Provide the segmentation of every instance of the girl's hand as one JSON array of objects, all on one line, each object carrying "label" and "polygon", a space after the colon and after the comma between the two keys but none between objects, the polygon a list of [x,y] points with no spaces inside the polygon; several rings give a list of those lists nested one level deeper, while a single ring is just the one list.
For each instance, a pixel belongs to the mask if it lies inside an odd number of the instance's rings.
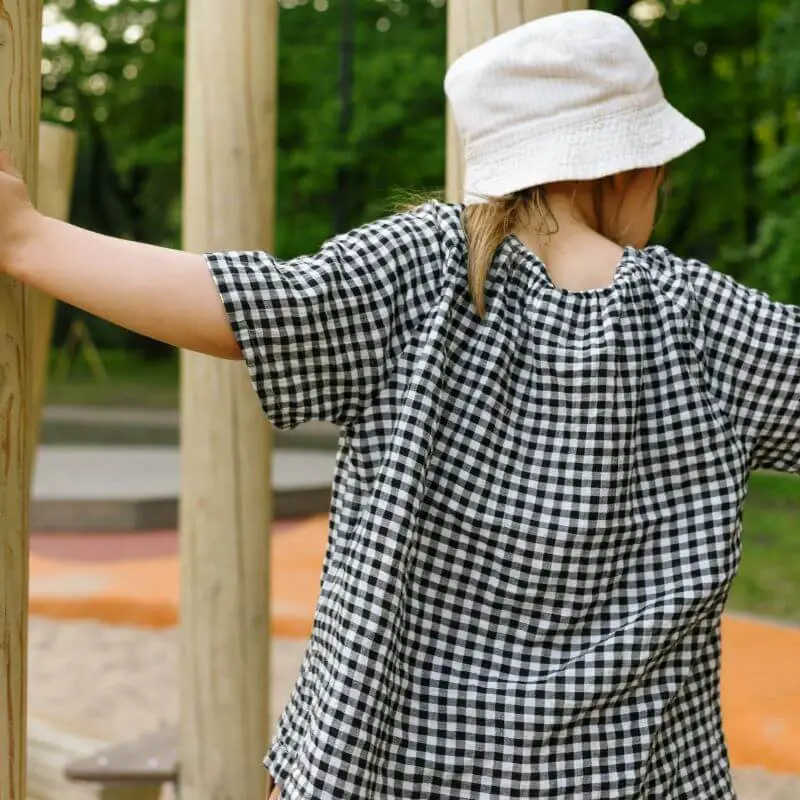
[{"label": "girl's hand", "polygon": [[20,174],[14,167],[8,154],[0,149],[0,272],[6,272],[20,245],[31,233],[38,215],[31,202],[27,188]]}]

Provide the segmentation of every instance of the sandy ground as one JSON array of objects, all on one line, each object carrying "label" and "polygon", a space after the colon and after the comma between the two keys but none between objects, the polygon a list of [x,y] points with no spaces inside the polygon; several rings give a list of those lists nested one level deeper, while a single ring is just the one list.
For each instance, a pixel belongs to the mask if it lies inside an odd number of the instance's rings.
[{"label": "sandy ground", "polygon": [[[30,619],[29,642],[29,713],[34,719],[38,716],[101,739],[125,741],[156,728],[161,722],[175,723],[178,713],[178,637],[175,628],[157,631],[113,626],[92,622],[67,622],[34,617]],[[273,674],[270,729],[274,730],[298,672],[306,644],[304,640],[276,638],[273,642]],[[800,800],[800,776],[771,776],[759,770],[735,770],[734,777],[739,800]]]}]

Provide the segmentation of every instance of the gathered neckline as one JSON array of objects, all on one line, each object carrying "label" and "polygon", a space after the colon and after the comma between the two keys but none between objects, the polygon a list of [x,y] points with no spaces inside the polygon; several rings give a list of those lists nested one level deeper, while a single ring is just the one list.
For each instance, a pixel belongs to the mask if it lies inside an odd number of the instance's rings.
[{"label": "gathered neckline", "polygon": [[631,266],[635,263],[639,250],[629,245],[624,246],[622,254],[615,270],[612,282],[605,286],[591,289],[579,290],[569,290],[558,286],[553,282],[545,264],[535,253],[522,242],[517,235],[512,233],[507,235],[503,243],[503,247],[507,243],[512,251],[522,256],[525,260],[533,265],[537,276],[542,284],[552,291],[564,297],[581,298],[601,297],[614,292],[621,286],[629,272]]}]

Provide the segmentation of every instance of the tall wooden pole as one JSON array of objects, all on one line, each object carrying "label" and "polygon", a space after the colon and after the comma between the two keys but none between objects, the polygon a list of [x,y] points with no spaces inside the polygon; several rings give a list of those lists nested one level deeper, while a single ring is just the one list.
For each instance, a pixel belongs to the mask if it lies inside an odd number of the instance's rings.
[{"label": "tall wooden pole", "polygon": [[[74,178],[77,146],[77,135],[75,131],[64,126],[50,123],[41,123],[39,133],[38,209],[48,217],[67,221],[69,216]],[[30,467],[34,468],[44,403],[56,305],[54,298],[41,292],[31,291],[33,336],[31,357],[32,387],[31,415],[32,423],[30,427],[32,437]]]},{"label": "tall wooden pole", "polygon": [[[532,20],[561,12],[588,8],[588,0],[452,0],[448,4],[447,62],[451,63],[464,53],[492,37]],[[447,108],[446,183],[446,199],[450,202],[462,202],[463,174],[463,161],[462,148],[449,104]]]},{"label": "tall wooden pole", "polygon": [[[25,800],[26,784],[27,609],[28,591],[28,520],[30,440],[29,428],[30,376],[30,294],[21,284],[2,275],[0,282],[0,650],[0,799],[5,800]],[[0,146],[8,150],[35,195],[38,149],[42,0],[0,0]]]},{"label": "tall wooden pole", "polygon": [[[271,427],[264,416],[243,364],[183,352],[181,387],[182,483],[180,513],[181,588],[181,795],[184,800],[264,800],[267,774],[260,762],[269,744],[269,532],[272,520],[271,457]],[[188,0],[184,188],[184,248],[198,253],[226,249],[269,249],[273,248],[277,75],[277,3],[260,0],[226,0],[223,14],[218,0]]]}]

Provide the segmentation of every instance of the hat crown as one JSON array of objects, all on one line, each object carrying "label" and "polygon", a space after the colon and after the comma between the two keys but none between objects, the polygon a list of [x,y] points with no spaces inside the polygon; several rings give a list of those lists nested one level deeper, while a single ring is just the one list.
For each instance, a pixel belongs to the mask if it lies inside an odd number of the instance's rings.
[{"label": "hat crown", "polygon": [[447,72],[444,86],[464,148],[464,203],[481,203],[525,189],[557,182],[594,180],[629,170],[663,165],[694,148],[705,139],[705,132],[668,103],[661,88],[657,69],[633,28],[624,19],[604,12],[583,10],[550,15],[512,29],[489,40],[456,59]]},{"label": "hat crown", "polygon": [[625,107],[649,107],[663,100],[657,69],[634,30],[622,18],[604,12],[584,10],[550,15],[511,29],[469,51],[453,62],[445,77],[445,92],[451,104],[456,125],[468,150],[490,146],[495,132],[521,126],[530,134],[531,124],[543,130],[614,113]]}]

